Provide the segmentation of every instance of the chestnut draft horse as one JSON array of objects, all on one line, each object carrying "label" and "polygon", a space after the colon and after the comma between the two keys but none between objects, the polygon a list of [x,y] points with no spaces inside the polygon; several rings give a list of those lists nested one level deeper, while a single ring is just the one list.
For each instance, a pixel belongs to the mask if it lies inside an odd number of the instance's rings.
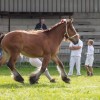
[{"label": "chestnut draft horse", "polygon": [[34,73],[31,74],[29,80],[31,85],[35,83],[39,81],[38,80],[40,76],[45,70],[49,63],[50,59],[56,63],[58,65],[61,72],[61,77],[64,82],[69,83],[70,83],[70,79],[68,78],[66,73],[64,69],[64,67],[62,63],[59,59],[57,55],[60,44],[64,37],[67,39],[71,40],[74,44],[77,44],[78,42],[78,38],[77,33],[72,23],[72,20],[70,19],[66,20],[64,19],[62,20],[51,28],[46,30],[31,31],[27,31],[21,30],[12,31],[3,36],[0,37],[1,45],[2,49],[9,55],[9,59],[7,65],[11,71],[13,75],[14,79],[15,80],[19,82],[23,83],[24,81],[23,77],[19,74],[15,67],[15,64],[18,57],[20,53],[21,53],[26,56],[31,57],[43,57],[42,67],[41,68],[38,72]]}]

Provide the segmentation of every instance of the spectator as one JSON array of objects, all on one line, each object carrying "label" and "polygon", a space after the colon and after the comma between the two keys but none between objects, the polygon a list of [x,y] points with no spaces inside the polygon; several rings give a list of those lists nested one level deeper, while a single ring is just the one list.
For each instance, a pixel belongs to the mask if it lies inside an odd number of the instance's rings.
[{"label": "spectator", "polygon": [[89,39],[87,43],[88,47],[87,49],[87,53],[85,54],[87,54],[86,58],[85,65],[87,72],[88,77],[89,76],[93,76],[93,69],[92,65],[93,67],[94,55],[94,49],[93,45],[94,41],[91,39]]},{"label": "spectator", "polygon": [[[73,70],[75,65],[76,65],[77,75],[81,75],[80,69],[81,55],[83,44],[83,42],[79,39],[79,42],[75,45],[71,42],[69,46],[69,48],[71,51],[70,64],[69,63],[70,68],[69,66],[69,71],[68,75],[70,76],[73,75]],[[78,34],[78,38],[80,38],[79,36]]]},{"label": "spectator", "polygon": [[47,26],[45,24],[45,19],[41,19],[40,18],[39,23],[36,24],[35,29],[36,30],[46,30],[47,28]]}]

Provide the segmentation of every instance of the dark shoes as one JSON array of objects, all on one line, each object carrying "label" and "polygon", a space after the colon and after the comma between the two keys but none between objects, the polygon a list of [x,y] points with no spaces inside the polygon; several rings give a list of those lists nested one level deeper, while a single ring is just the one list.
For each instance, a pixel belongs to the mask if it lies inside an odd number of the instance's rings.
[{"label": "dark shoes", "polygon": [[93,76],[93,73],[87,72],[87,76]]},{"label": "dark shoes", "polygon": [[51,83],[55,83],[56,82],[54,78],[50,80]]},{"label": "dark shoes", "polygon": [[93,76],[93,73],[91,73],[91,76]]},{"label": "dark shoes", "polygon": [[87,71],[87,76],[90,76],[90,72]]}]

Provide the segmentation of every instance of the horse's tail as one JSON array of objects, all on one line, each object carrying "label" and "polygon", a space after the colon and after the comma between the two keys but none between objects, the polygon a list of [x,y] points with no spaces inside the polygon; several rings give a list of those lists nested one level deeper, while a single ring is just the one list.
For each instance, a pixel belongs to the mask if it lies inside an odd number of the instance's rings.
[{"label": "horse's tail", "polygon": [[[5,52],[3,51],[5,50],[0,51],[2,52],[2,56],[0,58],[0,68],[1,66],[1,65],[5,64],[7,60],[7,57]],[[2,50],[1,43],[1,42],[5,35],[4,33],[0,33],[0,47]]]},{"label": "horse's tail", "polygon": [[0,34],[0,45],[2,40],[4,38],[5,34],[1,33]]}]

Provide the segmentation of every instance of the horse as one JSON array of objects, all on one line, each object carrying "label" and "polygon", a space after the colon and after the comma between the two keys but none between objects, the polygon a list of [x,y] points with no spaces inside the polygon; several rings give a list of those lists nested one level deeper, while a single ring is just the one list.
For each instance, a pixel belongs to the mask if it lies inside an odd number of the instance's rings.
[{"label": "horse", "polygon": [[61,72],[61,76],[62,80],[66,83],[70,83],[70,78],[67,77],[67,74],[64,68],[64,66],[62,62],[60,60],[57,55],[58,53],[59,48],[61,43],[64,38],[68,39],[74,43],[75,44],[77,44],[79,39],[78,38],[78,34],[75,29],[73,25],[73,20],[71,19],[66,19],[68,20],[63,19],[62,20],[49,29],[45,30],[36,30],[38,31],[33,30],[29,31],[21,30],[17,30],[9,32],[5,35],[0,36],[0,40],[2,49],[6,52],[9,57],[7,64],[8,68],[10,69],[12,74],[15,81],[22,83],[24,83],[24,80],[20,73],[17,70],[15,64],[17,59],[20,54],[20,53],[28,57],[43,57],[42,66],[40,70],[36,72],[31,74],[29,78],[29,80],[30,84],[34,84],[38,82],[39,78],[43,72],[44,72],[47,67],[50,60],[51,60],[57,64],[58,65]]}]

